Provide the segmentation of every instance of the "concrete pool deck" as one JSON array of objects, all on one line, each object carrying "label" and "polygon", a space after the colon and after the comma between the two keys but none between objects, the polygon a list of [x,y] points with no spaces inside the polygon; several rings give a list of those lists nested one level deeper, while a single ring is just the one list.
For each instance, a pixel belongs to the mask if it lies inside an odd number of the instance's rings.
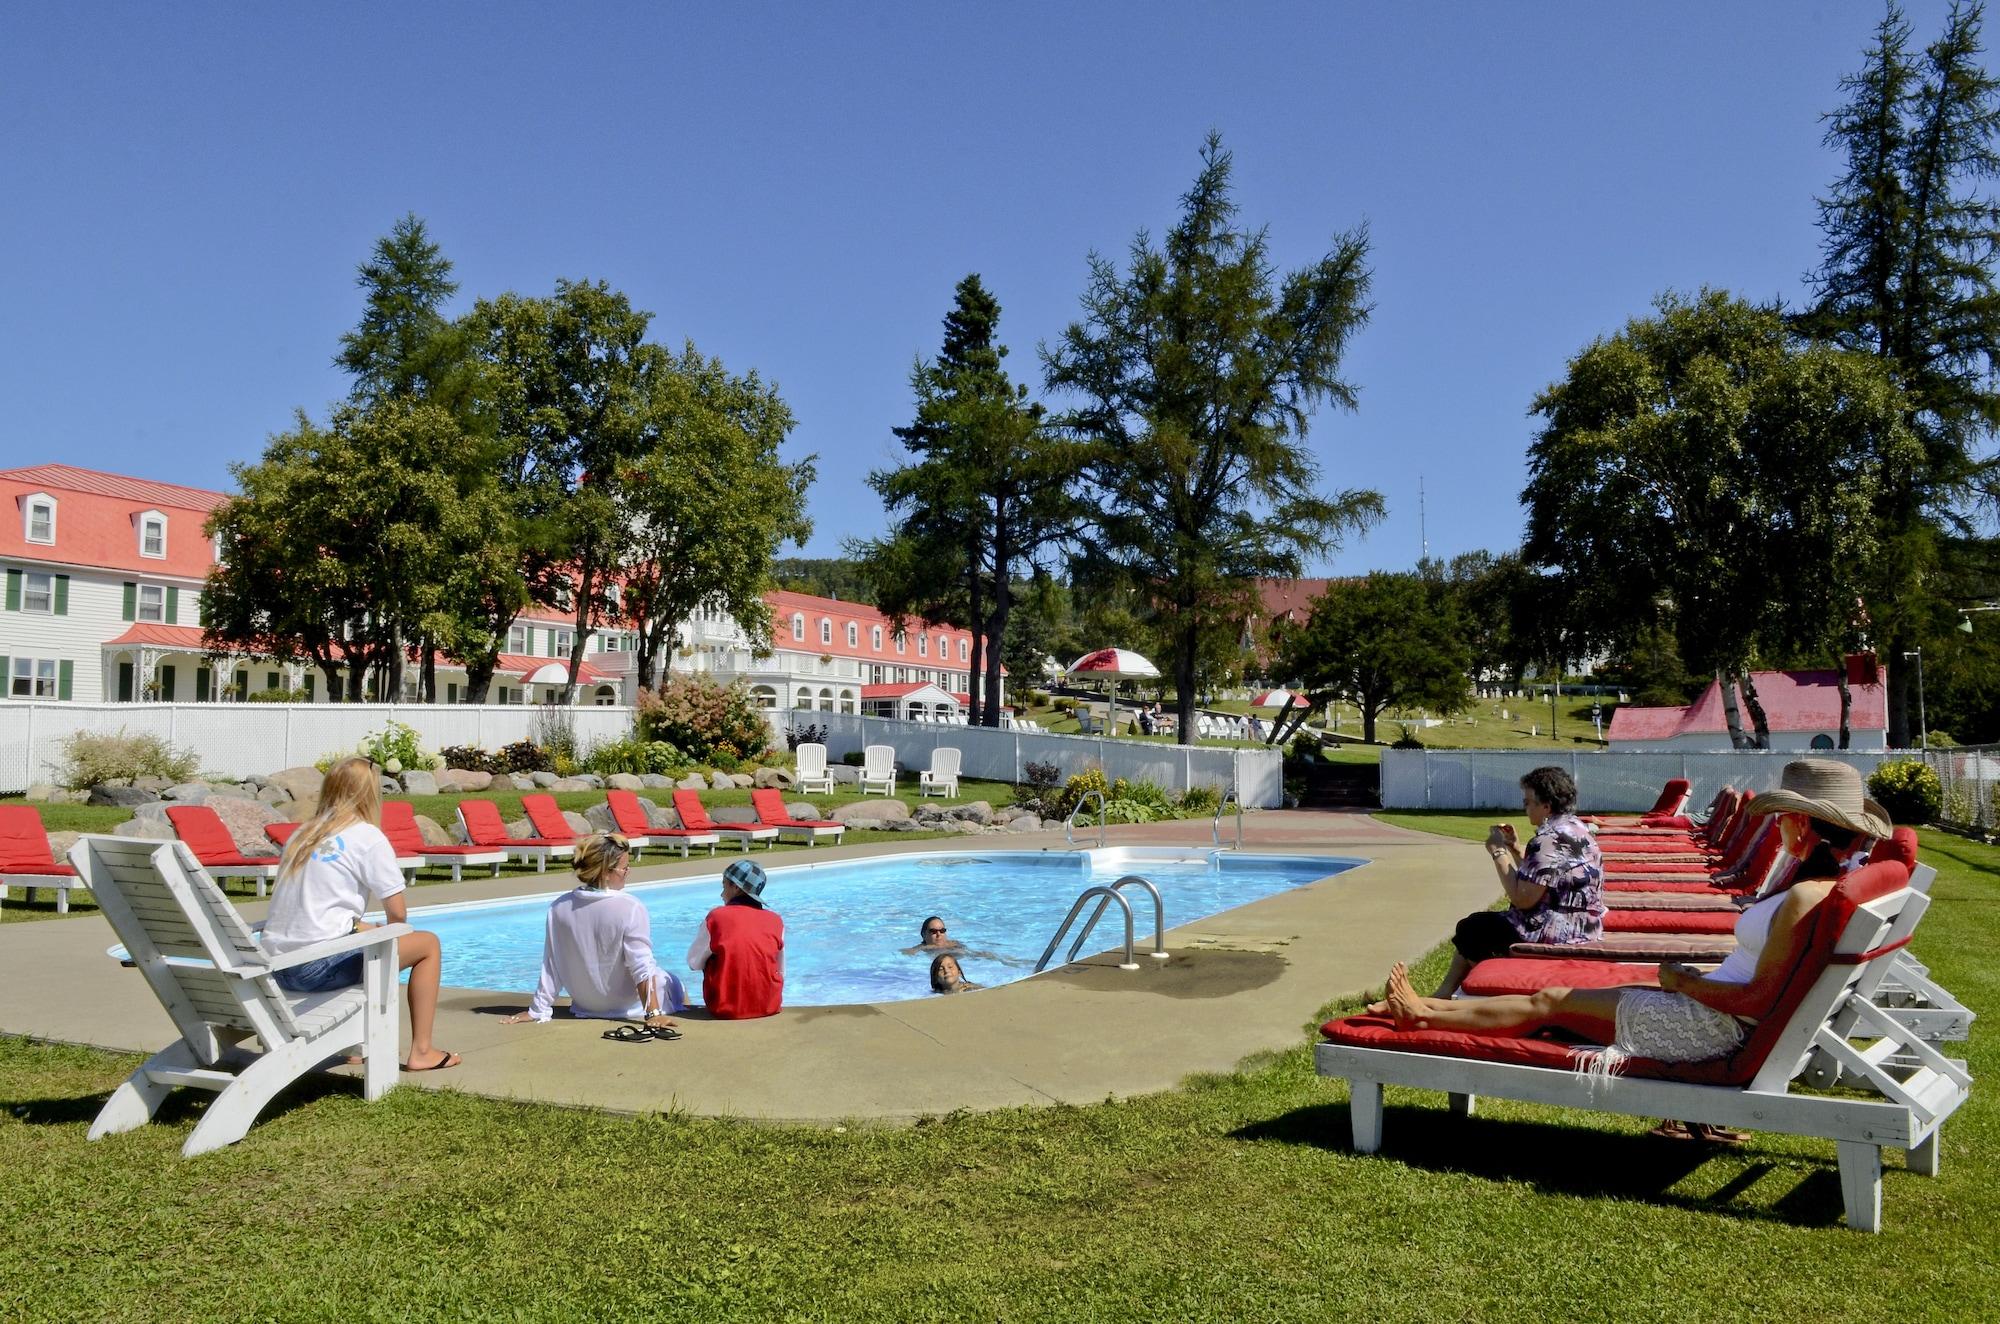
[{"label": "concrete pool deck", "polygon": [[[696,1012],[681,1017],[682,1040],[631,1044],[604,1041],[605,1022],[568,1019],[509,1027],[500,1018],[527,1005],[525,994],[445,988],[434,1040],[465,1057],[455,1070],[403,1077],[405,1083],[519,1100],[637,1112],[674,1111],[775,1121],[907,1120],[963,1109],[1087,1102],[1172,1088],[1194,1073],[1233,1071],[1246,1056],[1297,1046],[1316,1010],[1329,1000],[1379,983],[1392,960],[1414,958],[1447,936],[1458,917],[1489,905],[1497,892],[1490,866],[1475,845],[1388,826],[1360,813],[1272,811],[1246,817],[1246,851],[1364,857],[1367,865],[1169,930],[1170,959],[1122,972],[1107,954],[997,988],[885,1004],[792,1008],[764,1021],[716,1022]],[[171,1024],[138,974],[108,961],[111,927],[97,913],[0,926],[0,1033],[149,1053],[173,1040]],[[422,887],[420,905],[545,893],[571,885],[570,874],[551,873]],[[1111,845],[1209,845],[1210,824],[1192,821],[1110,828]],[[929,839],[912,843],[814,850],[815,859],[977,847],[972,841]],[[719,874],[725,857],[636,867],[633,882]],[[1061,832],[976,839],[990,849],[1068,849]],[[263,902],[241,901],[246,917],[262,918]]]}]

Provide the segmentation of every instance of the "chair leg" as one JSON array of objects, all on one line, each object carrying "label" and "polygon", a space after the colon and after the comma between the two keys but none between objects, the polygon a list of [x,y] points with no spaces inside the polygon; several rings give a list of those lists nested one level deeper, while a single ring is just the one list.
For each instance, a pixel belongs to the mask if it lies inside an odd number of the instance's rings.
[{"label": "chair leg", "polygon": [[1470,1117],[1474,1115],[1477,1097],[1469,1093],[1454,1093],[1448,1093],[1449,1110],[1456,1117]]},{"label": "chair leg", "polygon": [[131,1074],[113,1093],[94,1120],[87,1137],[91,1140],[136,1129],[148,1124],[174,1087],[156,1082],[148,1074],[154,1070],[193,1070],[205,1066],[182,1039],[157,1053]]},{"label": "chair leg", "polygon": [[1846,1216],[1850,1230],[1874,1232],[1879,1231],[1881,1199],[1881,1153],[1880,1146],[1863,1142],[1839,1141],[1837,1145],[1839,1170]]},{"label": "chair leg", "polygon": [[394,945],[386,945],[364,956],[363,972],[362,1049],[364,1056],[364,1097],[370,1101],[379,1099],[398,1083],[400,1026],[396,1003],[398,984]]},{"label": "chair leg", "polygon": [[69,909],[69,887],[56,888],[57,910],[59,914],[67,914]]},{"label": "chair leg", "polygon": [[1938,1176],[1940,1169],[1940,1126],[1934,1128],[1924,1140],[1906,1151],[1905,1170],[1928,1177]]},{"label": "chair leg", "polygon": [[1377,1152],[1381,1146],[1384,1107],[1383,1086],[1380,1082],[1355,1079],[1350,1081],[1350,1109],[1354,1149],[1359,1153],[1368,1154]]},{"label": "chair leg", "polygon": [[271,1099],[329,1053],[331,1038],[324,1036],[312,1039],[294,1039],[277,1048],[268,1050],[236,1076],[236,1081],[218,1094],[182,1149],[182,1155],[189,1158],[227,1146],[242,1138]]}]

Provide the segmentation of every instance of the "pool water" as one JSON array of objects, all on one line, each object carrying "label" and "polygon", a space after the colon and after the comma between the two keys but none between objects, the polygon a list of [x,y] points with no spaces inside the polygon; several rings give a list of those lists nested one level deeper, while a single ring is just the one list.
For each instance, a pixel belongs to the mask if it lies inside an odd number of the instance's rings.
[{"label": "pool water", "polygon": [[[1363,862],[1357,859],[1111,848],[1088,851],[938,852],[771,868],[765,900],[786,922],[786,1005],[825,1005],[894,1001],[927,996],[930,953],[910,954],[925,916],[940,915],[958,944],[967,979],[987,987],[1026,977],[1082,889],[1137,873],[1160,888],[1170,928],[1345,871]],[[531,994],[538,982],[549,895],[509,901],[412,909],[411,923],[439,934],[444,954],[444,984]],[[651,914],[656,956],[663,966],[683,975],[691,1000],[700,1001],[700,977],[685,971],[686,950],[708,910],[719,903],[720,861],[714,875],[627,888]],[[1151,950],[1152,900],[1140,888],[1128,888],[1135,917],[1135,949]],[[1106,912],[1083,951],[1097,952],[1122,944],[1122,915],[1115,905]]]}]

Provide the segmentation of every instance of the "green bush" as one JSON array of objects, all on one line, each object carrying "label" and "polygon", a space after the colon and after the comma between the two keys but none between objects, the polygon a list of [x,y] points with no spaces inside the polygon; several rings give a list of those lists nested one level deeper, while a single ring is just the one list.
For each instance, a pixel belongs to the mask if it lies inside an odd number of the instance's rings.
[{"label": "green bush", "polygon": [[588,753],[587,766],[591,772],[606,776],[616,773],[669,775],[681,773],[692,764],[669,742],[640,740],[636,736],[597,745]]},{"label": "green bush", "polygon": [[1034,809],[1045,817],[1054,814],[1053,806],[1060,793],[1059,789],[1062,781],[1060,767],[1052,762],[1029,761],[1023,765],[1024,780],[1015,796],[1015,803]]},{"label": "green bush", "polygon": [[439,756],[446,768],[493,773],[505,773],[507,769],[504,760],[478,747],[464,746],[448,746],[441,750]]},{"label": "green bush", "polygon": [[751,759],[761,756],[770,744],[770,730],[762,710],[756,705],[745,682],[739,681],[725,687],[705,674],[670,673],[657,691],[641,691],[635,727],[641,740],[669,742],[696,763]]},{"label": "green bush", "polygon": [[312,701],[312,697],[303,687],[288,689],[270,689],[251,691],[242,701],[253,703],[304,703]]},{"label": "green bush", "polygon": [[1392,742],[1391,748],[1400,749],[1420,749],[1424,748],[1422,741],[1416,736],[1414,729],[1408,724],[1399,723],[1399,734],[1396,740]]},{"label": "green bush", "polygon": [[1183,815],[1196,817],[1213,815],[1221,803],[1221,793],[1218,788],[1206,785],[1197,785],[1187,789],[1180,797],[1179,808]]},{"label": "green bush", "polygon": [[423,751],[418,733],[406,724],[390,720],[383,730],[365,738],[356,752],[392,774],[407,770],[431,768],[433,757]]},{"label": "green bush", "polygon": [[123,727],[112,733],[77,731],[60,742],[61,756],[55,770],[58,781],[70,789],[88,789],[118,778],[157,777],[176,784],[193,780],[199,770],[199,757],[191,751],[177,750],[160,737],[150,733],[128,734]]},{"label": "green bush", "polygon": [[1151,823],[1166,815],[1146,804],[1129,799],[1114,798],[1107,801],[1104,808],[1104,816],[1107,822],[1120,823]]},{"label": "green bush", "polygon": [[1147,780],[1130,781],[1121,778],[1114,781],[1108,796],[1110,801],[1121,801],[1144,807],[1152,812],[1152,818],[1132,821],[1152,821],[1159,818],[1170,818],[1176,816],[1177,805],[1161,787]]},{"label": "green bush", "polygon": [[1868,778],[1869,792],[1888,812],[1892,820],[1899,825],[1918,826],[1934,820],[1943,804],[1943,789],[1938,775],[1924,762],[1917,760],[1900,760],[1881,764]]},{"label": "green bush", "polygon": [[1066,819],[1084,797],[1094,791],[1103,794],[1110,800],[1110,787],[1101,770],[1093,768],[1070,777],[1056,799],[1048,816]]},{"label": "green bush", "polygon": [[552,760],[547,752],[530,740],[523,740],[509,744],[501,749],[496,757],[502,771],[519,772],[552,771]]}]

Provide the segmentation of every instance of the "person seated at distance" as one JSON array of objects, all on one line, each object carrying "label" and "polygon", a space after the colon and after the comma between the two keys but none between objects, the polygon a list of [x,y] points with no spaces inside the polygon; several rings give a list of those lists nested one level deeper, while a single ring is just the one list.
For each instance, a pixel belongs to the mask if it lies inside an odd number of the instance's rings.
[{"label": "person seated at distance", "polygon": [[1494,824],[1484,843],[1509,904],[1505,910],[1476,912],[1459,922],[1452,938],[1456,955],[1433,996],[1446,999],[1454,995],[1473,966],[1482,960],[1505,956],[1516,942],[1571,943],[1601,938],[1604,912],[1602,859],[1595,837],[1574,813],[1578,789],[1567,770],[1551,766],[1532,769],[1520,779],[1523,808],[1535,832],[1523,849],[1511,823]]},{"label": "person seated at distance", "polygon": [[[372,927],[362,919],[374,898],[391,924],[407,922],[406,885],[393,849],[380,829],[381,801],[379,775],[370,760],[352,757],[335,765],[323,778],[317,812],[290,837],[281,856],[262,942],[265,950],[277,955]],[[412,1043],[403,1068],[411,1072],[456,1067],[460,1055],[435,1047],[432,1038],[441,974],[441,946],[435,933],[417,930],[396,939],[397,966],[411,972],[407,990]],[[364,957],[358,951],[304,963],[274,975],[280,987],[295,993],[312,993],[360,984]]]},{"label": "person seated at distance", "polygon": [[929,972],[930,988],[937,993],[952,993],[980,988],[980,986],[967,980],[956,956],[948,953],[936,956],[931,963]]},{"label": "person seated at distance", "polygon": [[571,1015],[582,1018],[642,1019],[650,1029],[674,1027],[668,1013],[686,1010],[685,990],[679,978],[657,965],[650,933],[650,917],[642,902],[625,892],[630,866],[630,841],[616,833],[584,838],[575,849],[577,887],[552,901],[548,912],[540,981],[529,1008],[504,1019],[506,1024],[549,1021],[555,997],[568,990]]},{"label": "person seated at distance", "polygon": [[688,952],[688,968],[703,974],[703,1002],[709,1014],[721,1019],[751,1019],[775,1014],[781,1009],[784,977],[784,932],[782,919],[760,900],[768,880],[763,868],[750,860],[738,860],[724,872],[721,888],[722,904],[709,911]]},{"label": "person seated at distance", "polygon": [[1460,999],[1419,997],[1401,963],[1392,968],[1385,999],[1366,1008],[1370,1014],[1391,1016],[1399,1030],[1430,1029],[1521,1037],[1554,1027],[1609,1047],[1597,1063],[1611,1071],[1626,1057],[1645,1057],[1664,1062],[1693,1062],[1724,1056],[1743,1043],[1747,1027],[1768,1012],[1809,937],[1808,917],[1844,874],[1865,860],[1871,840],[1889,836],[1894,828],[1880,807],[1865,798],[1859,774],[1851,765],[1828,760],[1802,760],[1786,765],[1779,790],[1758,795],[1749,808],[1752,814],[1777,814],[1785,850],[1800,862],[1793,885],[1751,905],[1736,921],[1737,949],[1708,975],[1678,961],[1660,965],[1659,989],[1637,987],[1598,989],[1547,988],[1533,994]]}]

